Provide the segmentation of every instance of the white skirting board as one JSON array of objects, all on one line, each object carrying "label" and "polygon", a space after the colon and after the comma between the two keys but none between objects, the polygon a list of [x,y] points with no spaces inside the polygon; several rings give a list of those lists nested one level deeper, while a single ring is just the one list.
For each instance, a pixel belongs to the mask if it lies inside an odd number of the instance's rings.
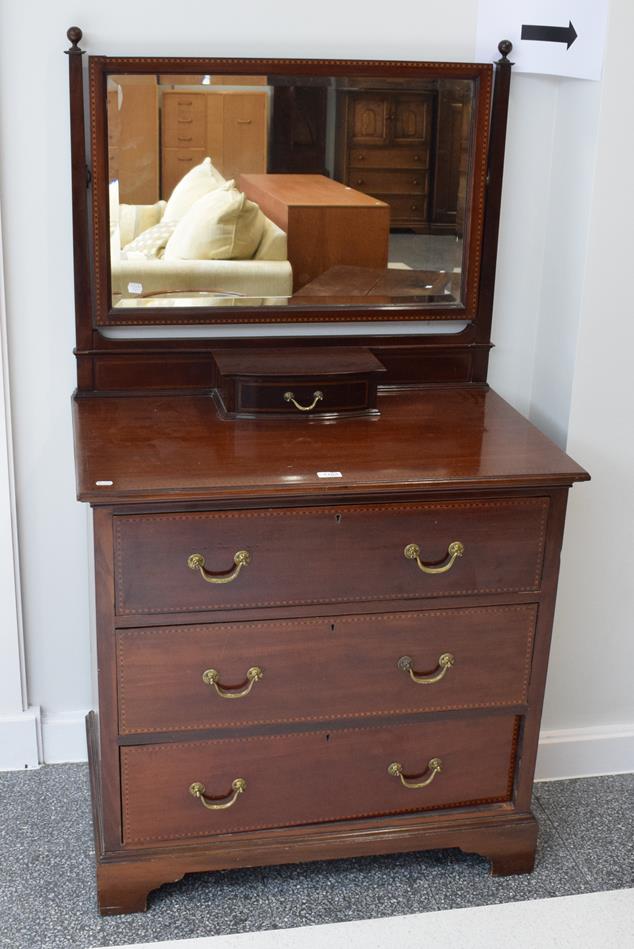
[{"label": "white skirting board", "polygon": [[48,764],[58,763],[79,762],[87,760],[86,727],[85,721],[88,710],[79,710],[55,715],[44,714],[42,718],[43,761]]},{"label": "white skirting board", "polygon": [[[566,730],[542,731],[536,770],[536,781],[552,780],[615,773],[634,772],[634,724],[625,724]],[[78,762],[86,760],[85,709],[56,715],[43,715],[41,724],[43,759],[46,763]],[[18,718],[0,719],[0,770],[11,770],[37,766],[37,751],[34,759],[33,748],[38,749],[33,737],[37,734],[37,710],[29,710]]]},{"label": "white skirting board", "polygon": [[8,715],[0,715],[0,770],[18,770],[38,768],[42,757],[41,749],[40,716],[40,708],[32,707],[24,711]]},{"label": "white skirting board", "polygon": [[567,778],[619,773],[634,772],[634,724],[624,724],[565,730],[541,731],[535,777],[535,781],[558,780]]}]

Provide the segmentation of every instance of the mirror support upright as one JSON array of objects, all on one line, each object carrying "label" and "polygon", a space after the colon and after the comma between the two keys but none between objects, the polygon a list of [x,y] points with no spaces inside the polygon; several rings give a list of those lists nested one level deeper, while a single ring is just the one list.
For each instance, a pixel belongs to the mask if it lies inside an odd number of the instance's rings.
[{"label": "mirror support upright", "polygon": [[[487,183],[487,191],[479,301],[476,323],[476,340],[480,343],[490,343],[494,296],[505,150],[512,63],[508,58],[512,50],[512,43],[508,40],[502,40],[497,47],[502,57],[496,62],[492,110]],[[490,348],[479,350],[479,359],[475,367],[474,381],[486,382]]]},{"label": "mirror support upright", "polygon": [[[76,338],[77,350],[90,349],[92,342],[92,309],[90,277],[88,214],[88,190],[89,182],[85,143],[85,119],[83,85],[83,51],[78,45],[83,35],[80,28],[73,26],[67,32],[67,36],[72,45],[67,51],[69,67],[71,159],[72,169],[72,213]],[[80,362],[78,368],[78,386],[83,389],[90,385],[91,380],[85,376],[84,370],[90,368],[90,362]]]}]

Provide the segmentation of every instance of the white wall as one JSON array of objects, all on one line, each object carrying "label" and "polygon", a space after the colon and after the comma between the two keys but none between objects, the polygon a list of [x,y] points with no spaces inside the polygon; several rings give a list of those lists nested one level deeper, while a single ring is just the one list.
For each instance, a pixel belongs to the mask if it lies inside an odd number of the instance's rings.
[{"label": "white wall", "polygon": [[568,433],[568,450],[592,472],[593,482],[571,496],[554,642],[544,721],[548,728],[593,728],[621,723],[624,732],[634,736],[634,634],[634,404],[631,355],[634,350],[634,310],[630,277],[633,265],[634,193],[631,158],[634,147],[634,126],[630,120],[632,80],[629,41],[634,25],[634,5],[621,0],[612,4],[608,54],[601,94],[596,167],[593,185],[587,253]]},{"label": "white wall", "polygon": [[[83,755],[83,711],[91,705],[88,633],[89,621],[86,511],[75,500],[69,397],[74,384],[70,180],[66,39],[66,27],[76,23],[86,32],[82,46],[93,53],[156,55],[233,55],[405,59],[473,59],[477,0],[395,0],[391,3],[323,0],[315,18],[291,0],[263,6],[260,0],[221,5],[204,0],[183,0],[174,8],[143,0],[84,4],[40,1],[0,6],[0,199],[3,217],[11,385],[12,389],[29,702],[43,707],[46,760],[61,760]],[[569,414],[576,419],[578,402],[570,400],[592,184],[599,85],[518,75],[513,82],[495,316],[491,382],[519,409],[539,420],[563,443]],[[608,689],[598,687],[576,713],[549,691],[548,724],[553,729],[631,720]],[[577,673],[595,633],[586,627],[580,641],[577,620],[561,605],[552,682],[564,694],[573,654]],[[592,467],[595,457],[579,443],[578,460]],[[577,491],[581,508],[594,488],[582,487]],[[572,532],[584,515],[573,510]],[[592,314],[584,299],[584,318]]]}]

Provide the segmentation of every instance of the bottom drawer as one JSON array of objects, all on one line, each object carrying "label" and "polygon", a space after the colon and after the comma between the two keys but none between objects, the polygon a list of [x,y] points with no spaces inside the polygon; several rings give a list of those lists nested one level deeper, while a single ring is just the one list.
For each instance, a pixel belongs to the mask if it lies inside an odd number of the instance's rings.
[{"label": "bottom drawer", "polygon": [[[315,823],[511,800],[518,718],[514,716],[488,716],[377,727],[337,729],[157,745],[135,746],[121,748],[123,815],[123,839],[126,844],[196,837],[232,832]],[[191,793],[191,785],[199,784],[200,797]],[[440,770],[430,763],[438,759]]]}]

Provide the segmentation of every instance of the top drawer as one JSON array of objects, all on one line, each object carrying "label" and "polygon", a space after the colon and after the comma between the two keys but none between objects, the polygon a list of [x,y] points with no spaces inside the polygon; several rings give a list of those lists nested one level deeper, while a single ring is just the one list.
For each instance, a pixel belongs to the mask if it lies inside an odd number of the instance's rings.
[{"label": "top drawer", "polygon": [[120,614],[175,613],[214,610],[233,610],[301,605],[537,591],[540,587],[549,498],[527,498],[480,501],[369,505],[125,516],[114,515],[116,613]]}]

